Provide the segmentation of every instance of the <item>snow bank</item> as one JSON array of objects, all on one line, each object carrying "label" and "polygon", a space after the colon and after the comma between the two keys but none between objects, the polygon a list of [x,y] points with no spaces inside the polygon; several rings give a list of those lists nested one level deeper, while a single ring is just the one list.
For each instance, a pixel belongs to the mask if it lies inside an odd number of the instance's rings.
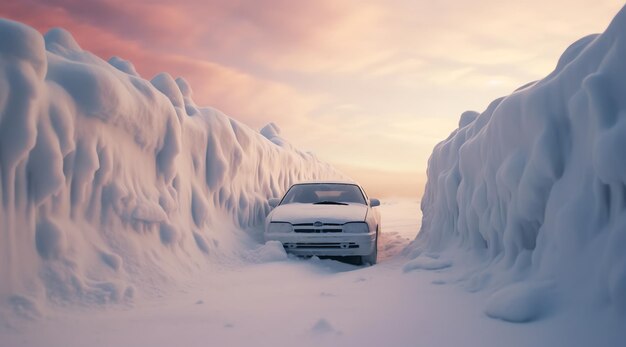
[{"label": "snow bank", "polygon": [[[583,38],[570,46],[563,54],[554,72],[542,80],[526,85],[507,97],[496,100],[482,113],[466,112],[461,117],[458,129],[435,147],[428,166],[428,181],[422,202],[423,222],[419,235],[411,247],[415,257],[424,252],[442,251],[460,248],[481,259],[479,268],[467,275],[469,281],[486,282],[484,287],[496,291],[488,305],[487,314],[507,320],[524,321],[540,318],[545,310],[528,308],[538,303],[559,299],[626,313],[626,64],[626,9],[622,9],[604,33]],[[419,261],[408,266],[424,267]],[[523,282],[539,284],[519,285]]]},{"label": "snow bank", "polygon": [[[159,284],[203,268],[213,256],[226,253],[237,244],[236,230],[259,224],[269,211],[267,198],[280,195],[293,181],[342,177],[335,170],[312,155],[295,149],[280,137],[278,127],[271,124],[261,134],[209,107],[199,107],[193,102],[191,89],[185,80],[162,73],[147,81],[138,76],[132,64],[116,56],[107,62],[81,49],[69,33],[61,29],[53,29],[43,37],[34,29],[19,23],[0,19],[0,255],[0,306],[26,316],[36,316],[46,301],[96,303],[118,302],[131,299],[137,288],[151,282],[151,288],[157,292]],[[269,248],[263,257],[275,259],[283,256]]]}]

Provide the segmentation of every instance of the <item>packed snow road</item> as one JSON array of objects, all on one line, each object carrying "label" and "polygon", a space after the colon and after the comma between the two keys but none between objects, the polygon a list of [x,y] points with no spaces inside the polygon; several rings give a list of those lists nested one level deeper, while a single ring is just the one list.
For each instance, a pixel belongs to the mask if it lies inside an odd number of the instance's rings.
[{"label": "packed snow road", "polygon": [[605,345],[599,336],[609,338],[621,329],[601,321],[589,322],[575,313],[529,324],[513,324],[487,318],[482,311],[486,293],[469,293],[455,283],[445,285],[455,269],[402,272],[407,259],[400,252],[420,227],[417,202],[384,203],[381,207],[384,228],[379,264],[371,267],[361,267],[330,260],[291,258],[272,262],[273,249],[263,249],[265,263],[222,264],[206,275],[187,283],[177,283],[161,294],[134,302],[132,306],[101,309],[71,307],[58,309],[46,317],[9,330],[0,330],[0,347],[35,346],[317,346],[555,346],[561,345],[576,346]]}]

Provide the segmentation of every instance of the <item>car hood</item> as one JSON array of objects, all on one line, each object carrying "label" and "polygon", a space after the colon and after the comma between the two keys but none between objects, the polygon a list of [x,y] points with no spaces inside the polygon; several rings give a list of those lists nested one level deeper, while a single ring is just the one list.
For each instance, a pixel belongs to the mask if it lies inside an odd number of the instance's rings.
[{"label": "car hood", "polygon": [[271,221],[276,221],[289,222],[293,224],[312,223],[319,221],[323,223],[333,223],[342,224],[347,222],[360,221],[364,221],[366,216],[368,207],[362,204],[334,205],[321,205],[293,203],[293,204],[280,205],[273,210]]}]

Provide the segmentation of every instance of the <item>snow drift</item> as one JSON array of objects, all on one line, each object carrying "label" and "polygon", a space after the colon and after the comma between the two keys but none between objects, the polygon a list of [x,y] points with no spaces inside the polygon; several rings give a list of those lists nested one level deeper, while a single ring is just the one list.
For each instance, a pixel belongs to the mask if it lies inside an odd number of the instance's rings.
[{"label": "snow drift", "polygon": [[603,34],[585,37],[571,45],[562,55],[554,72],[543,79],[526,85],[507,97],[496,100],[482,113],[466,112],[461,116],[458,129],[435,147],[428,165],[428,181],[422,202],[423,222],[419,235],[411,247],[415,260],[404,268],[408,270],[422,262],[427,253],[464,249],[478,258],[481,265],[467,275],[468,286],[475,290],[487,288],[494,292],[485,311],[489,316],[515,321],[539,319],[550,304],[558,301],[607,308],[611,311],[626,312],[626,67],[626,9],[622,9]]},{"label": "snow drift", "polygon": [[233,230],[260,224],[269,210],[267,198],[280,195],[291,183],[298,180],[342,177],[338,172],[312,155],[295,149],[280,137],[278,127],[271,123],[259,133],[213,109],[194,105],[191,87],[182,79],[163,73],[148,81],[138,76],[132,64],[117,57],[107,62],[80,48],[69,33],[61,29],[53,29],[43,37],[32,28],[9,20],[0,20],[0,254],[0,300],[2,307],[27,316],[38,315],[40,305],[46,301],[96,303],[118,302],[132,298],[137,283],[152,283],[154,290],[161,283],[202,268],[216,254],[229,253],[240,240],[232,235]]}]

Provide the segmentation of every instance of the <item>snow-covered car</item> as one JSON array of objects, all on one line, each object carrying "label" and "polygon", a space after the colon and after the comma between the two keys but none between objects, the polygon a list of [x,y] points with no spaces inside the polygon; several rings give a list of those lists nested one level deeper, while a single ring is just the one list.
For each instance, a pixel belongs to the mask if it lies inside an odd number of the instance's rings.
[{"label": "snow-covered car", "polygon": [[316,181],[293,184],[281,199],[273,198],[269,200],[269,204],[273,209],[266,218],[264,236],[266,241],[280,241],[287,252],[298,255],[309,256],[360,256],[362,263],[375,264],[377,259],[377,244],[380,227],[380,213],[375,207],[380,205],[379,199],[369,199],[360,185],[351,182],[327,181]]}]

